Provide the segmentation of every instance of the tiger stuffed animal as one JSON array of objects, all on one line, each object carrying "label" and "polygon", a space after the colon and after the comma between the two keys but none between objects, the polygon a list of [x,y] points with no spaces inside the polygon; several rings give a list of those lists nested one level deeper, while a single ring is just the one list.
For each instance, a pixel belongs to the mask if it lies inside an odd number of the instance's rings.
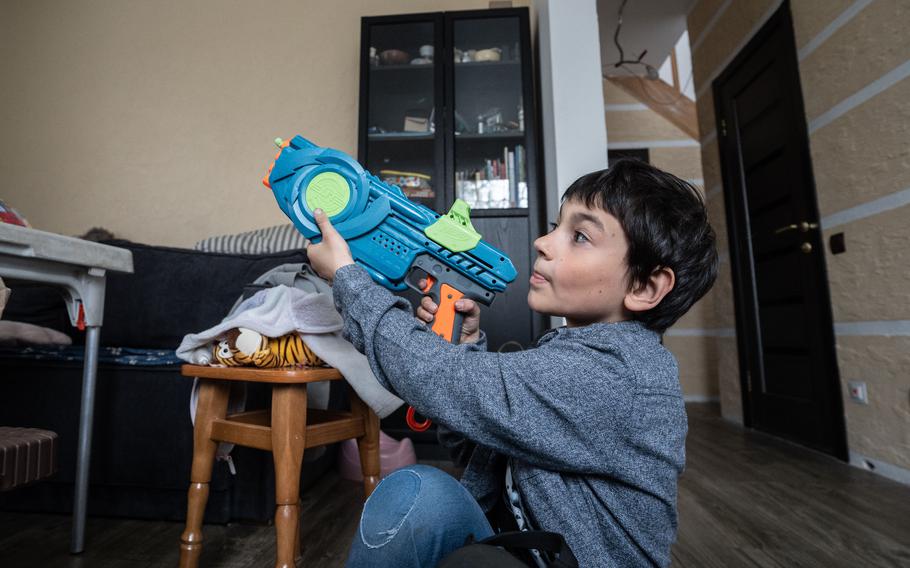
[{"label": "tiger stuffed animal", "polygon": [[247,328],[239,328],[228,331],[225,337],[216,343],[213,348],[213,362],[226,366],[253,366],[261,368],[273,368],[291,366],[325,366],[324,362],[310,349],[297,333],[291,333],[278,338],[267,337]]}]

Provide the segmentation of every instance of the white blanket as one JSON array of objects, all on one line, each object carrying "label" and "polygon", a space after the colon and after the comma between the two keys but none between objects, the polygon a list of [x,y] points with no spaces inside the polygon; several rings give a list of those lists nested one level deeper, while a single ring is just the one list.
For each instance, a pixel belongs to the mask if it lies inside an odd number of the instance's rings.
[{"label": "white blanket", "polygon": [[[341,336],[342,320],[334,306],[331,294],[314,292],[309,293],[297,288],[280,285],[262,290],[241,303],[225,320],[210,329],[185,336],[176,353],[181,359],[194,364],[208,364],[211,360],[212,342],[230,329],[241,327],[250,329],[269,337],[279,337],[296,331],[312,350],[329,365],[338,369],[359,396],[381,418],[387,416],[403,404],[402,400],[382,387],[373,374],[366,358]],[[318,399],[324,396],[325,400],[314,400],[313,406],[325,408],[328,398],[328,389],[318,394],[308,389]]]}]

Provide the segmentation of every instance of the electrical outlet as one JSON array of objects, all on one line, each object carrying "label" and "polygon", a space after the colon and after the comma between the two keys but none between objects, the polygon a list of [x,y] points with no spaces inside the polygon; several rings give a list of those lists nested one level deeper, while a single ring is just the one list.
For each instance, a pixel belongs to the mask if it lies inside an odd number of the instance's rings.
[{"label": "electrical outlet", "polygon": [[829,239],[829,244],[830,250],[832,254],[839,254],[844,253],[846,249],[845,244],[845,237],[843,232],[842,232],[831,235]]},{"label": "electrical outlet", "polygon": [[868,404],[868,400],[866,383],[862,381],[849,381],[848,386],[850,398],[855,402],[862,404]]}]

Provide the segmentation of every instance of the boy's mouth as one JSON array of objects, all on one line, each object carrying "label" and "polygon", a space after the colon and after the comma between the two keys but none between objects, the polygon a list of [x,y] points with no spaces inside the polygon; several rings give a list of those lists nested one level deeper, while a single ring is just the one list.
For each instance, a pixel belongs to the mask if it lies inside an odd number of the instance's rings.
[{"label": "boy's mouth", "polygon": [[546,283],[548,279],[540,273],[536,271],[533,271],[529,279],[529,283],[532,285],[538,285]]}]

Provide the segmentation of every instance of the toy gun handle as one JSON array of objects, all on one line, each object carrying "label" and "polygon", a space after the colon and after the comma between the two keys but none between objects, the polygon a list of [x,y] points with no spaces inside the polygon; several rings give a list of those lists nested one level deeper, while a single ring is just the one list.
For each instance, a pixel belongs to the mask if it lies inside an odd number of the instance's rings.
[{"label": "toy gun handle", "polygon": [[443,283],[432,276],[427,275],[425,287],[421,290],[425,295],[429,295],[438,307],[436,314],[431,327],[432,331],[447,341],[454,344],[460,343],[461,333],[464,321],[464,315],[455,309],[455,303],[466,295],[464,293],[447,283]]},{"label": "toy gun handle", "polygon": [[[447,341],[454,344],[460,343],[462,329],[464,322],[464,315],[455,309],[455,303],[464,297],[489,306],[494,294],[448,268],[435,263],[428,255],[418,255],[406,280],[407,285],[419,293],[429,296],[437,304],[438,309],[431,327],[432,331]],[[418,432],[427,430],[432,422],[428,419],[418,423],[415,417],[416,413],[414,407],[409,407],[406,416],[406,422],[411,429]],[[422,288],[414,282],[412,275],[419,272],[424,274],[425,284]]]}]

